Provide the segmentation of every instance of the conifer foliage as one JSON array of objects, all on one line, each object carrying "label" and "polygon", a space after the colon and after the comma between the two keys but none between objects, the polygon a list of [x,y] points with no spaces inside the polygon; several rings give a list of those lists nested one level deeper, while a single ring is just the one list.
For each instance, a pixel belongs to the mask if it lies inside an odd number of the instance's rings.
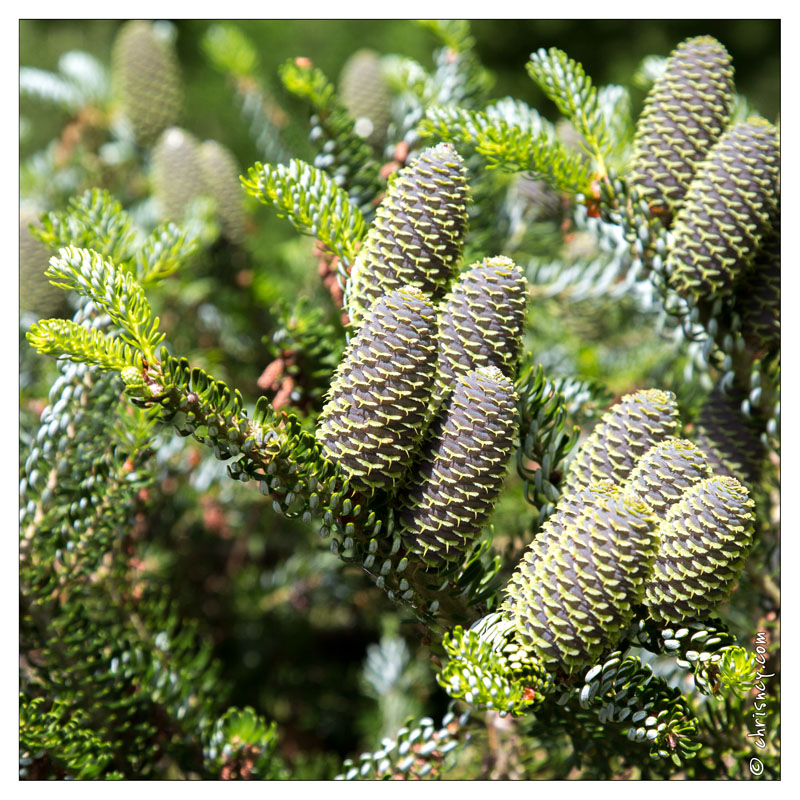
[{"label": "conifer foliage", "polygon": [[[299,609],[320,585],[327,603],[340,603],[348,575],[368,576],[375,586],[355,591],[346,614],[360,613],[370,592],[412,627],[451,704],[440,725],[416,709],[399,730],[325,776],[349,780],[485,776],[502,762],[516,777],[692,777],[746,776],[749,755],[742,745],[756,666],[740,628],[754,594],[765,609],[758,622],[777,630],[773,556],[779,402],[780,161],[777,128],[757,115],[731,121],[735,90],[730,56],[708,35],[688,39],[667,60],[634,127],[627,89],[595,86],[581,64],[557,48],[532,52],[527,72],[571,125],[571,136],[517,99],[480,104],[488,84],[466,22],[426,23],[440,43],[436,75],[452,79],[441,87],[418,64],[363,54],[342,75],[343,95],[304,57],[283,64],[280,79],[310,107],[314,164],[295,158],[251,166],[240,188],[316,242],[339,281],[347,317],[300,300],[278,305],[276,330],[260,331],[275,353],[268,386],[279,369],[289,387],[280,401],[260,396],[227,385],[174,344],[182,341],[163,291],[209,252],[242,259],[254,245],[231,179],[237,167],[223,146],[175,127],[175,66],[147,23],[126,25],[114,50],[120,94],[139,143],[150,147],[152,190],[169,222],[127,212],[107,191],[91,190],[41,218],[36,237],[51,254],[45,277],[70,297],[72,318],[39,319],[25,333],[32,350],[57,359],[48,405],[25,442],[21,467],[20,564],[21,612],[20,768],[22,777],[265,779],[304,777],[302,760],[281,749],[281,725],[228,698],[238,688],[224,679],[206,608],[190,619],[140,542],[152,498],[169,485],[170,433],[193,439],[226,465],[224,504],[236,507],[250,483],[252,511],[235,517],[240,528],[260,517],[269,538],[288,519],[299,540],[283,579]],[[677,357],[625,378],[625,390],[566,373],[535,318],[548,312],[525,235],[503,228],[520,198],[493,199],[495,168],[532,173],[561,195],[565,217],[551,227],[556,238],[573,224],[605,246],[604,281],[589,297],[598,302],[611,285],[639,324],[670,330]],[[218,28],[206,48],[250,90],[256,52]],[[200,195],[212,196],[223,238],[205,236],[190,208]],[[254,618],[270,605],[264,570],[236,602]],[[394,699],[405,694],[406,654],[381,676]],[[367,110],[357,92],[378,86],[397,95]],[[380,148],[401,139],[393,169],[380,170]],[[246,573],[250,547],[243,537],[232,572]],[[778,776],[776,734],[762,760]],[[314,559],[304,560],[305,530],[315,530]],[[487,241],[503,243],[497,250],[474,254]],[[646,388],[653,373],[664,379],[664,388]],[[246,292],[250,270],[236,286]]]}]

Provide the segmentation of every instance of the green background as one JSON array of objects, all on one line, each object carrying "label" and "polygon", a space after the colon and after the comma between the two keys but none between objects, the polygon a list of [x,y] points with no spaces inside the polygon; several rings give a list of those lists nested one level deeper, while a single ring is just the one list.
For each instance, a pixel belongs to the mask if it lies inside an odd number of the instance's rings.
[{"label": "green background", "polygon": [[[705,34],[715,36],[725,45],[734,60],[737,89],[755,103],[758,110],[773,121],[780,110],[780,20],[692,20],[476,20],[471,24],[480,60],[496,75],[493,97],[514,96],[555,117],[555,111],[526,75],[525,64],[531,52],[542,47],[558,46],[583,65],[596,84],[627,83],[646,55],[667,55],[684,38]],[[352,51],[364,47],[410,57],[429,67],[436,43],[433,36],[408,20],[243,20],[238,23],[257,47],[261,58],[259,74],[291,114],[295,124],[289,137],[300,153],[307,149],[307,114],[304,108],[282,88],[276,70],[285,59],[305,55],[334,79]],[[230,147],[243,164],[252,163],[257,155],[221,75],[212,68],[201,48],[202,35],[215,20],[171,20],[177,29],[177,50],[185,84],[184,126],[202,138],[214,138]],[[122,20],[24,20],[20,22],[20,64],[54,70],[61,54],[71,49],[83,49],[109,64],[113,38]],[[23,98],[21,113],[33,123],[23,145],[23,157],[39,149],[53,137],[64,122],[50,107]],[[641,104],[644,92],[634,91],[634,101]]]}]

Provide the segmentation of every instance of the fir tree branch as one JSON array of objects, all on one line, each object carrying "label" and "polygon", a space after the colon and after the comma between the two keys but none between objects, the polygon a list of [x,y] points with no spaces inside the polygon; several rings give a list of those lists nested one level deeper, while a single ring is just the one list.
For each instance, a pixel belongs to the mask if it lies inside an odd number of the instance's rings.
[{"label": "fir tree branch", "polygon": [[565,399],[553,382],[545,378],[542,368],[531,364],[524,369],[517,382],[519,396],[520,432],[520,445],[517,450],[516,462],[518,473],[524,482],[526,500],[534,507],[536,515],[532,525],[535,534],[553,511],[560,496],[560,487],[564,472],[563,463],[578,441],[580,430],[576,425],[568,433],[565,429],[568,415]]},{"label": "fir tree branch", "polygon": [[563,192],[589,194],[592,177],[590,167],[580,153],[571,149],[556,138],[551,128],[533,111],[520,103],[501,101],[483,111],[475,111],[454,107],[434,107],[429,109],[419,128],[421,134],[471,148],[486,158],[488,169],[500,168],[511,171],[527,171]]},{"label": "fir tree branch", "polygon": [[255,45],[237,25],[216,23],[209,27],[202,39],[202,48],[216,69],[227,75],[234,89],[241,114],[248,123],[250,134],[265,161],[287,163],[291,157],[282,140],[281,130],[289,121],[288,115],[277,103],[256,74],[259,64],[259,55]]},{"label": "fir tree branch", "polygon": [[242,31],[238,26],[231,24],[216,24],[209,26],[202,40],[202,48],[215,67],[222,72],[229,73],[239,78],[247,76],[252,76],[259,66],[259,56],[258,51],[252,42]]},{"label": "fir tree branch", "polygon": [[606,174],[605,159],[611,149],[611,141],[605,115],[598,99],[598,92],[585,72],[581,64],[568,57],[564,52],[556,48],[542,49],[532,54],[526,68],[530,76],[556,105],[559,110],[572,124],[587,144],[589,153],[596,159],[601,177]]},{"label": "fir tree branch", "polygon": [[90,250],[72,247],[60,249],[58,256],[51,259],[50,266],[45,274],[54,285],[67,290],[71,290],[91,299],[98,309],[108,314],[114,324],[123,330],[122,338],[133,347],[140,351],[146,360],[154,360],[155,349],[164,338],[164,334],[158,331],[159,319],[152,317],[150,305],[142,288],[129,273],[122,272],[109,260]]},{"label": "fir tree branch", "polygon": [[263,203],[275,206],[279,216],[288,218],[300,233],[315,236],[333,252],[351,264],[355,256],[356,245],[364,237],[365,223],[360,211],[353,205],[345,192],[324,172],[298,159],[292,159],[288,167],[283,165],[263,165],[257,162],[249,171],[249,179],[243,179],[242,184],[248,193]]},{"label": "fir tree branch", "polygon": [[380,165],[375,159],[367,142],[355,132],[355,122],[337,95],[334,86],[320,69],[313,66],[308,59],[287,60],[280,68],[280,77],[287,89],[294,94],[306,100],[313,108],[311,139],[320,142],[320,154],[315,160],[315,166],[326,170],[337,183],[342,186],[353,199],[354,203],[365,213],[369,211],[377,194],[381,191]]},{"label": "fir tree branch", "polygon": [[394,738],[387,737],[382,740],[380,749],[361,755],[357,764],[353,759],[346,759],[343,764],[344,772],[336,776],[336,780],[414,780],[439,778],[447,769],[451,760],[447,756],[466,744],[470,738],[468,712],[457,717],[449,711],[442,720],[442,725],[438,730],[430,717],[422,718],[412,725],[410,721],[396,733]]},{"label": "fir tree branch", "polygon": [[142,370],[141,354],[128,343],[107,336],[99,330],[83,326],[72,321],[60,319],[41,320],[34,324],[28,337],[29,342],[41,353],[68,359],[72,361],[96,366],[103,370],[121,372],[127,367]]},{"label": "fir tree branch", "polygon": [[20,777],[35,779],[39,777],[37,773],[37,761],[48,760],[49,777],[53,777],[53,771],[58,777],[79,780],[101,779],[106,780],[124,779],[122,772],[107,769],[113,760],[112,744],[86,727],[87,715],[80,709],[73,712],[66,701],[56,700],[48,710],[43,707],[48,703],[45,697],[30,698],[21,692],[19,723]]},{"label": "fir tree branch", "polygon": [[474,47],[475,41],[470,32],[470,23],[466,20],[445,20],[425,19],[416,21],[419,26],[429,31],[434,35],[447,47],[457,53],[468,51]]},{"label": "fir tree branch", "polygon": [[573,690],[582,708],[594,710],[603,726],[618,725],[629,740],[649,746],[651,758],[670,759],[680,767],[685,759],[693,759],[701,745],[696,741],[697,721],[678,689],[671,687],[661,678],[655,676],[650,667],[633,656],[622,657],[621,653],[615,651],[604,663],[596,665],[586,672],[583,685]]},{"label": "fir tree branch", "polygon": [[135,236],[129,215],[123,210],[121,204],[107,192],[95,189],[71,199],[65,211],[51,212],[43,216],[41,229],[33,232],[50,250],[55,251],[67,247],[91,249],[100,253],[114,263],[122,263],[131,257]]},{"label": "fir tree branch", "polygon": [[134,261],[136,279],[144,289],[155,285],[176,272],[198,248],[199,242],[184,229],[171,222],[165,222],[156,228],[145,240],[137,251]]},{"label": "fir tree branch", "polygon": [[131,272],[143,288],[149,288],[173,274],[199,247],[198,237],[171,222],[161,224],[139,243],[130,217],[117,200],[104,190],[93,189],[77,197],[73,197],[64,211],[46,213],[42,218],[41,227],[33,229],[33,235],[54,252],[66,247],[78,247],[97,252],[123,270]]},{"label": "fir tree branch", "polygon": [[207,736],[203,749],[205,768],[210,776],[224,780],[284,780],[288,775],[276,751],[278,745],[277,726],[275,722],[269,723],[249,706],[242,709],[231,707],[217,720]]},{"label": "fir tree branch", "polygon": [[432,78],[437,91],[436,104],[454,104],[472,106],[490,90],[494,82],[494,76],[481,65],[475,53],[475,40],[470,31],[470,22],[466,20],[418,20],[418,24],[430,31],[445,46],[435,54],[436,70]]},{"label": "fir tree branch", "polygon": [[503,717],[507,714],[520,715],[546,701],[546,696],[552,688],[552,678],[532,654],[513,645],[513,630],[494,612],[466,631],[459,626],[444,636],[443,647],[448,656],[447,664],[436,677],[438,682],[453,699],[462,699],[475,709],[496,709]]}]

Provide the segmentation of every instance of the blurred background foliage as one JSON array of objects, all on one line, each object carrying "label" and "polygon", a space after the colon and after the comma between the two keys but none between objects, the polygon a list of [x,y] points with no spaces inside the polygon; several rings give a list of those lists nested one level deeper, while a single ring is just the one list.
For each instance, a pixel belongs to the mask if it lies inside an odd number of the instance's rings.
[{"label": "blurred background foliage", "polygon": [[[138,561],[151,586],[161,587],[212,642],[231,705],[249,706],[278,724],[281,757],[291,766],[293,777],[333,778],[343,757],[368,749],[410,717],[425,714],[441,720],[448,698],[435,684],[425,641],[358,568],[345,566],[323,547],[311,527],[277,516],[255,489],[227,479],[224,468],[195,443],[168,438],[157,445],[158,480],[141,493],[134,539]],[[314,248],[268,208],[244,200],[248,216],[246,239],[239,245],[205,232],[206,247],[193,258],[190,272],[177,276],[152,296],[171,350],[240,389],[249,404],[262,394],[281,392],[263,376],[264,369],[291,350],[294,301],[302,296],[340,336],[338,312],[320,278]],[[776,20],[476,20],[470,25],[478,57],[495,78],[489,97],[516,96],[555,120],[558,114],[525,73],[525,62],[537,48],[557,46],[582,63],[597,85],[617,82],[632,88],[635,119],[646,93],[632,79],[646,55],[666,56],[685,37],[708,33],[723,42],[734,60],[737,89],[769,120],[779,115],[780,22]],[[634,304],[608,299],[576,301],[558,293],[539,296],[530,307],[525,345],[551,377],[572,376],[601,383],[603,400],[649,385],[674,390],[690,410],[700,398],[697,381],[684,381],[688,358],[662,339]],[[438,42],[428,30],[408,20],[254,20],[234,22],[253,43],[259,62],[253,71],[279,110],[281,141],[292,157],[312,160],[308,106],[282,86],[277,68],[288,59],[306,56],[334,82],[353,51],[363,48],[412,58],[430,69]],[[229,78],[214,67],[203,44],[214,20],[172,20],[170,28],[181,72],[183,99],[179,125],[199,141],[214,139],[232,152],[242,175],[256,160],[265,160],[237,106]],[[108,66],[122,20],[26,20],[19,22],[20,66],[57,72],[62,54],[80,49]],[[39,183],[25,177],[25,163],[56,141],[62,143],[76,113],[23,92],[20,99],[20,159],[23,165],[22,194]],[[23,452],[35,432],[56,368],[21,344],[21,436]],[[531,520],[516,476],[508,477],[516,491],[504,494],[493,518],[498,549],[519,553]],[[518,253],[539,257],[561,245],[557,221],[528,223]],[[148,199],[141,170],[115,176],[109,188],[126,207]],[[70,191],[60,198],[56,179],[47,189],[50,207],[39,196],[36,213],[61,209],[70,193],[89,187],[65,180]],[[752,630],[755,611],[742,615],[742,628]],[[578,421],[591,421],[594,410],[589,401]],[[570,247],[580,250],[580,233],[573,233]]]},{"label": "blurred background foliage", "polygon": [[[480,60],[497,77],[491,94],[494,98],[508,95],[522,99],[552,118],[555,112],[524,72],[524,66],[532,50],[557,46],[581,62],[596,84],[617,83],[628,84],[643,58],[649,55],[666,56],[680,40],[703,32],[724,42],[735,64],[737,89],[748,98],[758,98],[758,111],[773,121],[779,110],[780,21],[776,20],[473,20],[470,25]],[[409,20],[251,20],[238,22],[259,51],[261,76],[290,114],[288,134],[300,157],[308,154],[306,113],[299,100],[282,90],[276,68],[288,58],[307,56],[330,77],[334,79],[355,49],[367,47],[382,53],[399,53],[430,67],[435,38]],[[223,76],[215,70],[203,53],[201,41],[214,20],[174,20],[177,52],[185,80],[184,126],[201,137],[219,140],[231,149],[243,165],[252,163],[257,155],[231,100]],[[24,20],[20,22],[20,64],[54,70],[61,54],[80,48],[109,64],[113,40],[122,20]],[[51,110],[22,98],[22,114],[30,123],[30,131],[20,144],[23,159],[49,141],[67,119],[54,117]],[[633,98],[643,102],[645,93],[642,89]]]},{"label": "blurred background foliage", "polygon": [[[633,78],[643,59],[649,55],[665,56],[684,38],[702,33],[714,36],[724,43],[733,59],[737,89],[763,115],[775,122],[779,116],[780,84],[780,22],[776,20],[477,20],[470,22],[477,55],[495,78],[487,99],[509,96],[521,99],[554,120],[558,112],[526,74],[524,66],[531,52],[541,47],[557,46],[582,63],[596,85],[619,82],[631,89],[634,120],[640,111],[647,86],[637,87]],[[301,99],[287,91],[278,75],[279,66],[292,57],[307,57],[335,83],[352,52],[362,48],[412,58],[429,70],[439,43],[431,33],[411,20],[249,20],[235,22],[254,46],[258,61],[253,71],[277,109],[280,139],[291,156],[311,161],[315,150],[309,139],[308,107]],[[199,140],[214,139],[232,152],[243,174],[257,160],[265,161],[232,93],[230,79],[214,66],[203,43],[215,20],[173,20],[170,33],[180,66],[183,100],[178,124]],[[307,294],[318,298],[322,294],[316,272],[307,268],[308,245],[268,208],[247,199],[252,222],[246,247],[251,262],[245,266],[240,253],[233,262],[239,269],[226,287],[236,304],[240,286],[232,279],[247,283],[261,310],[252,309],[248,321],[269,325],[267,310],[282,295]],[[25,20],[20,22],[20,65],[56,71],[61,55],[79,49],[110,66],[113,42],[123,20]],[[568,309],[569,303],[555,301],[550,304],[551,313],[571,316],[565,329],[576,334],[573,366],[583,375],[607,380],[616,394],[628,389],[632,382],[627,373],[616,384],[608,360],[618,361],[623,349],[627,359],[647,360],[647,356],[610,331],[608,352],[585,346],[586,338],[580,326],[587,312],[599,323],[610,311],[604,303]],[[24,161],[64,134],[72,113],[23,92],[20,101],[20,159]],[[240,326],[239,335],[225,342],[225,356],[205,342],[201,366],[214,367],[224,360],[248,358],[244,351],[259,341]],[[209,328],[219,324],[207,304],[197,303]],[[281,270],[270,269],[270,281],[253,265],[273,263],[285,262]],[[624,330],[642,328],[624,311],[618,312]],[[193,290],[200,299],[209,285],[197,273]],[[546,229],[540,245],[530,236],[523,249],[547,249]],[[555,354],[564,352],[562,329],[554,338]]]}]

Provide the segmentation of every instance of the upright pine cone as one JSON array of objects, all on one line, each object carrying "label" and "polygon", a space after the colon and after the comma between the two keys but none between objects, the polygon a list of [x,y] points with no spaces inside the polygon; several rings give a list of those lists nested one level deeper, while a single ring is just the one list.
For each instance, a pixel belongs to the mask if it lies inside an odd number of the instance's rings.
[{"label": "upright pine cone", "polygon": [[490,515],[503,483],[514,440],[517,396],[512,383],[495,366],[478,369],[458,378],[452,393],[434,421],[418,462],[400,500],[399,521],[406,546],[432,568],[460,562]]},{"label": "upright pine cone", "polygon": [[705,401],[696,420],[694,437],[699,446],[706,452],[714,473],[734,476],[743,483],[754,484],[758,481],[765,453],[758,424],[741,412],[741,403],[745,397],[743,393],[726,393],[717,384]]},{"label": "upright pine cone", "polygon": [[637,460],[655,444],[675,434],[679,424],[676,402],[673,393],[652,389],[627,395],[607,412],[581,447],[570,466],[565,485],[565,493],[569,494],[605,479],[618,484],[627,479]]},{"label": "upright pine cone", "polygon": [[343,66],[339,81],[339,94],[350,116],[354,118],[356,123],[356,132],[367,140],[374,147],[380,151],[386,139],[386,130],[391,117],[391,99],[388,86],[382,74],[381,59],[379,54],[369,49],[361,49],[352,54]]},{"label": "upright pine cone", "polygon": [[327,401],[319,417],[316,436],[327,459],[339,464],[355,486],[366,490],[394,485],[406,472],[420,439],[434,381],[436,365],[436,315],[433,307],[417,288],[403,287],[377,300],[360,331],[350,342],[331,384]]},{"label": "upright pine cone", "polygon": [[567,524],[561,534],[549,540],[542,558],[520,562],[506,589],[507,596],[500,608],[514,621],[517,641],[537,654],[549,670],[569,675],[593,662],[605,650],[614,646],[633,618],[633,605],[641,601],[643,588],[658,545],[655,533],[656,521],[646,503],[633,493],[597,492],[576,522]]},{"label": "upright pine cone", "polygon": [[478,367],[495,366],[507,376],[512,378],[519,352],[526,305],[526,281],[518,267],[509,259],[503,256],[485,259],[461,274],[443,301],[439,315],[439,347],[438,380],[446,388],[451,388],[457,378]]},{"label": "upright pine cone", "polygon": [[121,106],[133,129],[137,141],[146,146],[151,145],[161,132],[178,121],[181,101],[181,83],[178,64],[172,47],[155,33],[150,22],[136,20],[124,24],[120,29],[114,42],[112,58],[112,81]]},{"label": "upright pine cone", "polygon": [[764,119],[753,117],[730,128],[711,150],[692,183],[674,223],[674,243],[666,261],[671,284],[679,293],[711,300],[731,293],[736,282],[752,264],[776,215],[778,198],[777,187],[780,166],[779,145],[776,128]]},{"label": "upright pine cone", "polygon": [[637,493],[653,510],[659,518],[663,518],[670,506],[677,502],[688,488],[709,475],[706,454],[690,441],[668,438],[655,445],[639,459],[631,473],[626,487]]},{"label": "upright pine cone", "polygon": [[737,286],[734,304],[741,317],[741,331],[746,341],[755,347],[770,349],[780,346],[780,298],[781,276],[780,225],[779,213],[775,224],[765,236],[760,250],[751,269]]},{"label": "upright pine cone", "polygon": [[[582,515],[601,497],[615,497],[620,489],[608,480],[592,484],[591,488],[562,495],[554,511],[547,519],[536,536],[528,546],[517,568],[517,574],[533,571],[536,561],[544,559],[551,543],[556,542],[563,536],[568,535],[567,528],[576,524]],[[517,601],[517,593],[508,593],[503,605],[505,611],[511,611]]]},{"label": "upright pine cone", "polygon": [[206,193],[215,199],[217,204],[217,212],[220,219],[224,235],[234,244],[241,244],[245,237],[245,215],[242,201],[243,193],[239,180],[240,170],[233,154],[224,146],[213,140],[207,140],[199,146],[198,154]]},{"label": "upright pine cone", "polygon": [[752,540],[754,517],[752,510],[754,504],[745,488],[733,477],[714,475],[695,484],[684,493],[680,501],[672,506],[658,530],[660,541],[659,551],[645,587],[645,603],[652,618],[658,621],[678,623],[685,619],[702,617],[727,598],[742,568]]},{"label": "upright pine cone", "polygon": [[207,193],[202,173],[198,142],[192,135],[180,128],[172,127],[163,132],[153,150],[151,166],[154,196],[163,218],[179,223],[192,200]]},{"label": "upright pine cone", "polygon": [[61,312],[65,304],[66,292],[52,285],[44,274],[49,265],[50,251],[31,233],[30,226],[39,223],[39,215],[31,209],[20,209],[19,220],[19,294],[20,312],[31,312],[37,319],[54,317]]},{"label": "upright pine cone", "polygon": [[380,296],[402,285],[413,285],[433,300],[438,300],[444,292],[460,254],[467,221],[467,206],[469,194],[463,161],[450,143],[442,143],[424,151],[396,176],[390,185],[355,261],[347,284],[345,301],[351,321],[356,328],[362,323],[372,303]]},{"label": "upright pine cone", "polygon": [[710,148],[721,135],[728,122],[733,91],[733,71],[729,54],[719,42],[710,36],[700,36],[683,41],[668,58],[665,73],[651,88],[636,129],[631,182],[652,207],[665,207],[674,214],[680,206],[696,170]]}]

